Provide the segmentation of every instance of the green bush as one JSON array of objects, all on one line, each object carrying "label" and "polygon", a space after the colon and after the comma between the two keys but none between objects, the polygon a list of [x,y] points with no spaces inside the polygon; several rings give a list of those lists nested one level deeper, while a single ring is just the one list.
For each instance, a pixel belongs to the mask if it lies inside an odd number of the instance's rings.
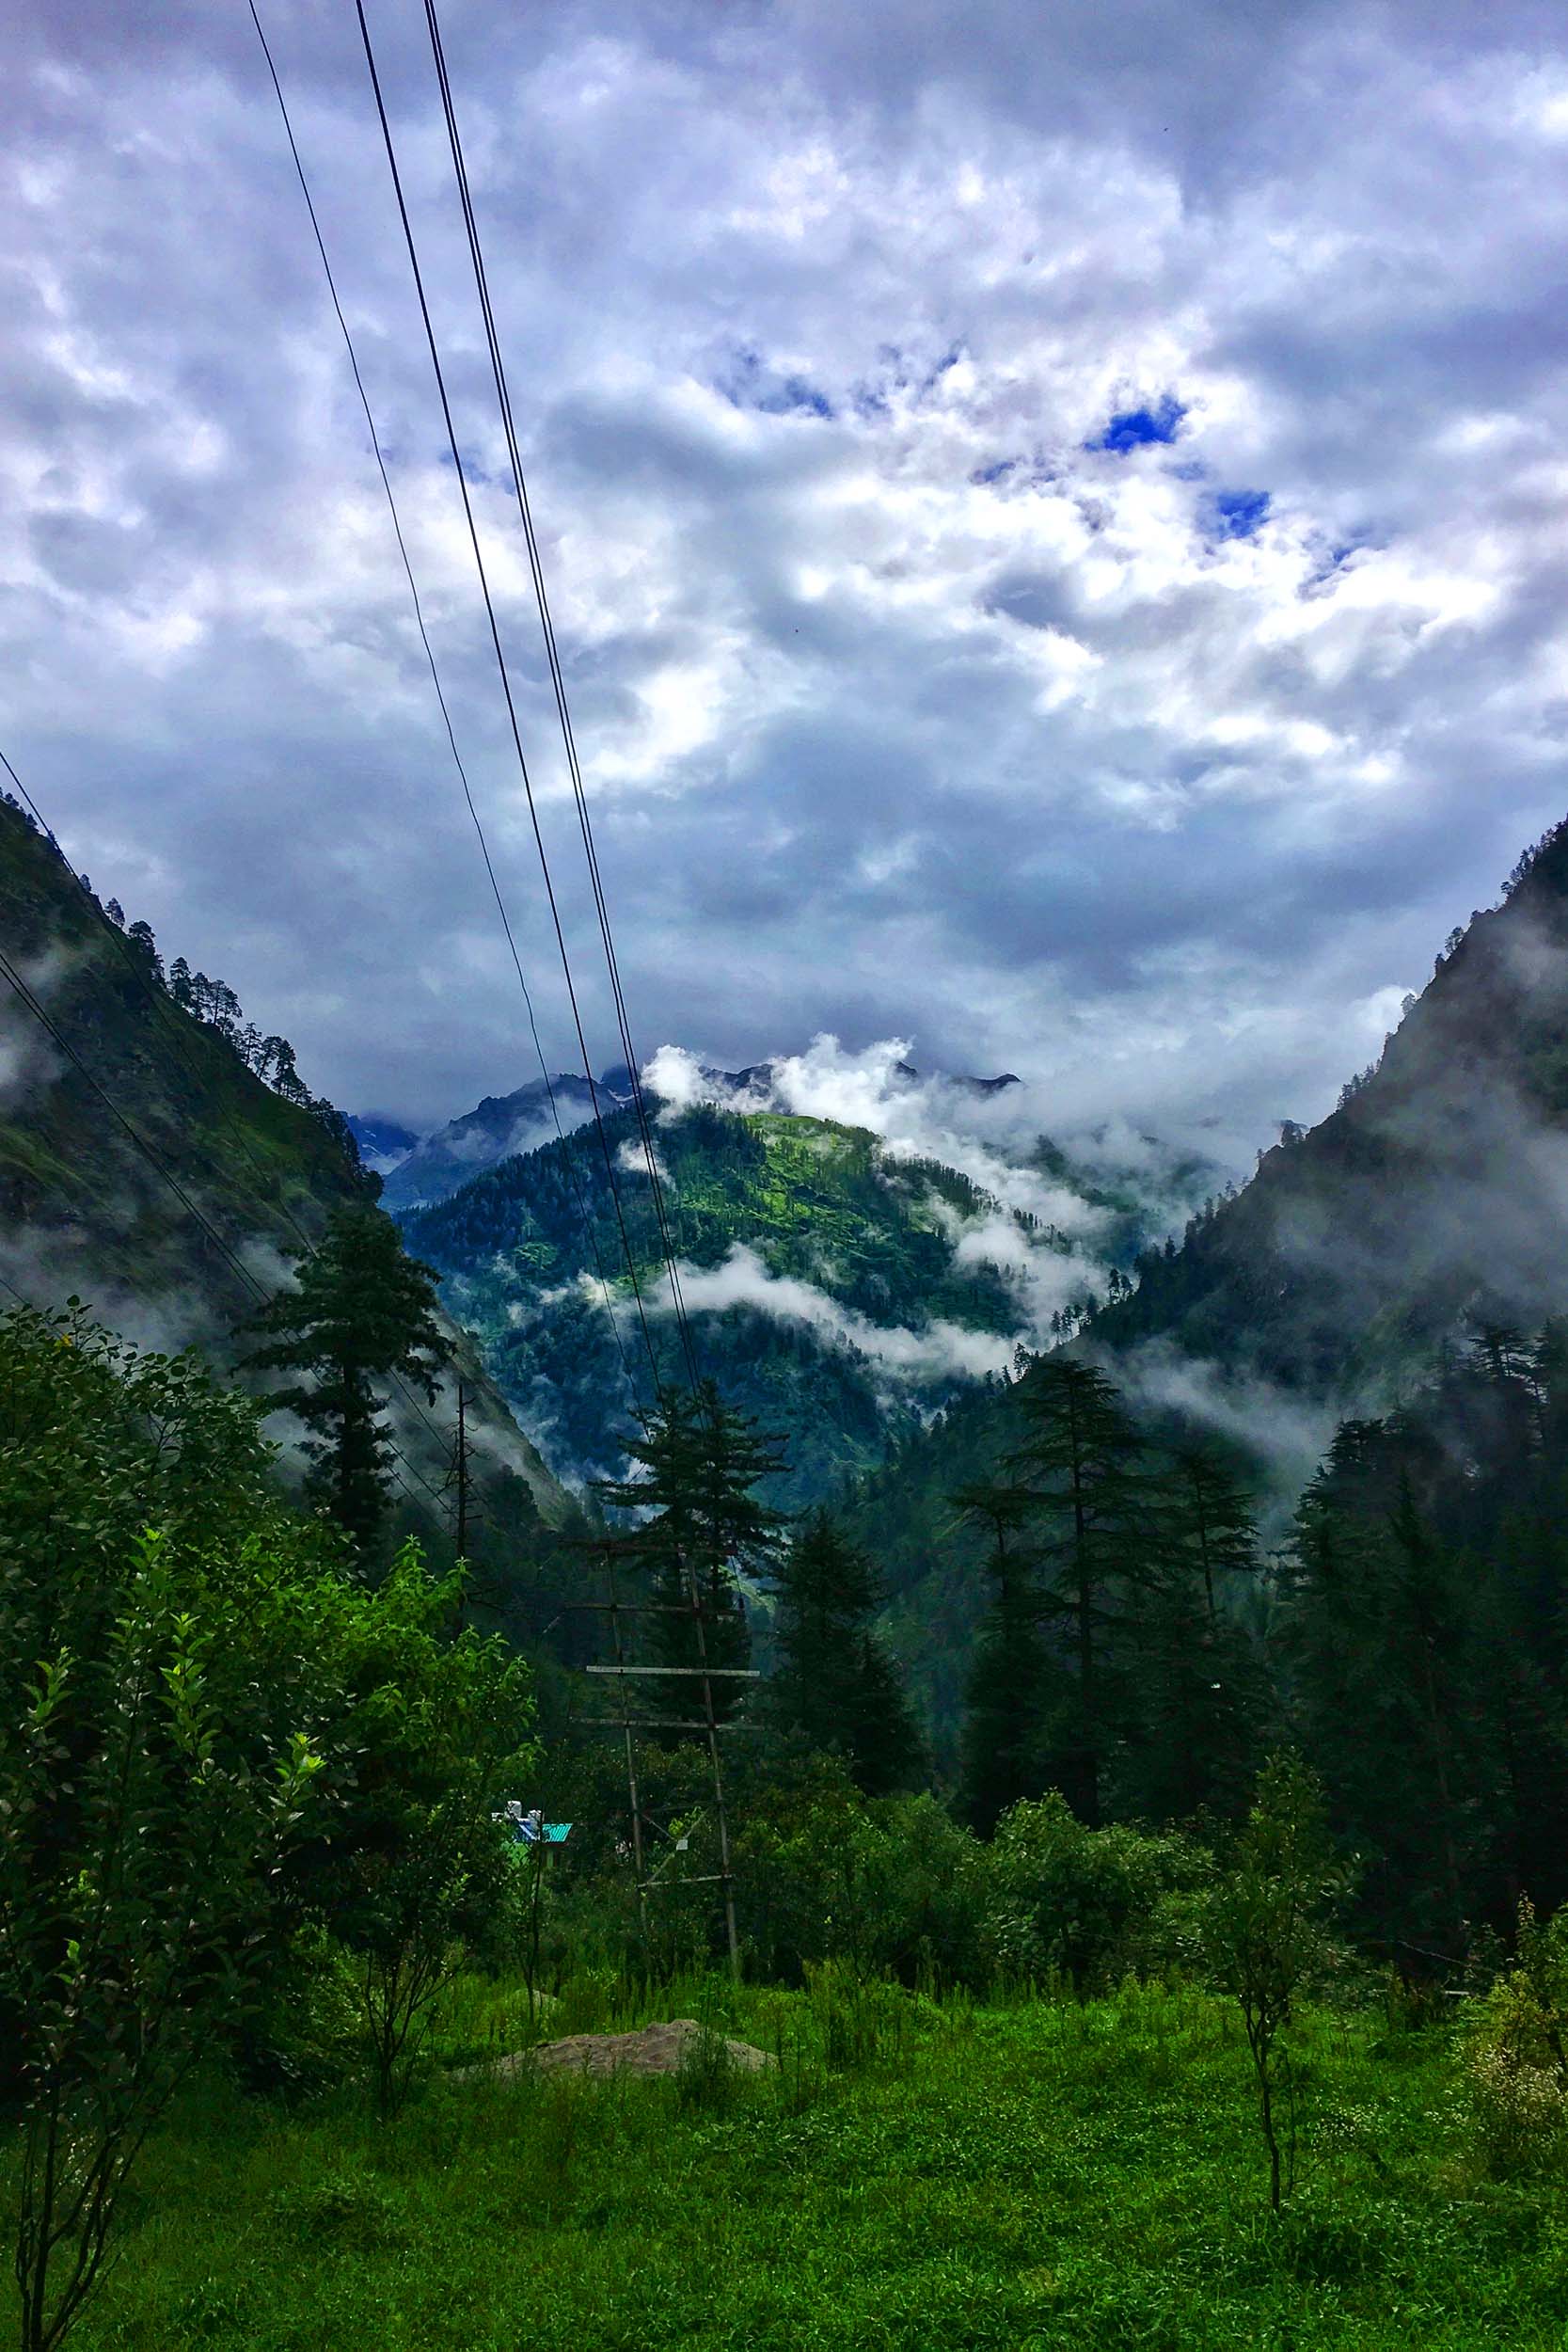
[{"label": "green bush", "polygon": [[792,1777],[792,1785],[762,1791],[739,1820],[735,1851],[741,1925],[755,1973],[778,1981],[800,1982],[810,1966],[844,1961],[863,1976],[893,1975],[904,1982],[972,1980],[978,1960],[978,1846],[937,1801],[927,1795],[864,1799],[837,1759],[817,1756]]},{"label": "green bush", "polygon": [[431,1579],[412,1546],[374,1588],[350,1572],[340,1538],[279,1506],[255,1405],[222,1390],[194,1359],[143,1355],[96,1329],[74,1304],[64,1316],[0,1315],[0,1687],[14,1703],[0,1709],[0,2114],[15,2109],[21,2131],[13,2256],[29,2352],[59,2344],[89,2296],[143,2141],[205,2051],[238,2051],[249,2076],[275,2089],[313,2087],[341,2033],[342,1947],[375,2051],[383,2105],[389,2106],[455,1947],[490,1910],[506,1852],[490,1813],[531,1759],[527,1672],[500,1643],[453,1629],[458,1581]]},{"label": "green bush", "polygon": [[982,1950],[997,1975],[1039,1982],[1065,1976],[1082,1990],[1103,1988],[1128,1973],[1153,1973],[1183,1964],[1196,1946],[1197,1899],[1213,1868],[1207,1850],[1179,1834],[1151,1835],[1125,1825],[1091,1830],[1075,1818],[1058,1790],[1039,1798],[1016,1804],[1003,1818],[984,1861],[979,1927]]},{"label": "green bush", "polygon": [[1560,1910],[1544,1929],[1527,1899],[1519,1906],[1518,1963],[1467,2007],[1458,2043],[1458,2108],[1463,2128],[1486,2169],[1504,2177],[1558,2166],[1568,2153],[1568,1915]]}]

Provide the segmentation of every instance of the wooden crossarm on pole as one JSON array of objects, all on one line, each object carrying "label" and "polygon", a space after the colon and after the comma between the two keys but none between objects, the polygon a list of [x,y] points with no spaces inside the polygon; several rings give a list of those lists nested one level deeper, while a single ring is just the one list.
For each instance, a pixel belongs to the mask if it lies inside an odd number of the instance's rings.
[{"label": "wooden crossarm on pole", "polygon": [[590,1664],[583,1670],[590,1675],[615,1676],[674,1676],[707,1680],[721,1677],[728,1678],[762,1678],[760,1670],[727,1668],[716,1666],[687,1667],[663,1665]]},{"label": "wooden crossarm on pole", "polygon": [[578,1717],[570,1719],[569,1727],[585,1727],[619,1730],[674,1729],[706,1733],[711,1729],[722,1735],[734,1731],[760,1733],[766,1726],[749,1723],[721,1722],[711,1724],[704,1719],[611,1718]]}]

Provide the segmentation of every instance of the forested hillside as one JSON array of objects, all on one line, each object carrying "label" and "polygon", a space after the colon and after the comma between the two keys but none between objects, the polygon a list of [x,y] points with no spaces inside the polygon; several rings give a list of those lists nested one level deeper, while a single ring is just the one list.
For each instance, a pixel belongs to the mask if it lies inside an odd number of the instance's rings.
[{"label": "forested hillside", "polygon": [[1309,1133],[1289,1130],[1238,1197],[1194,1219],[1180,1248],[1144,1257],[1134,1292],[1096,1317],[1094,1342],[1114,1353],[1160,1337],[1193,1357],[1224,1363],[1233,1378],[1254,1372],[1284,1386],[1349,1399],[1389,1397],[1471,1310],[1531,1322],[1568,1301],[1568,829],[1560,826],[1518,864],[1501,903],[1449,938],[1425,992],[1409,1006],[1377,1065],[1348,1083],[1337,1110]]},{"label": "forested hillside", "polygon": [[[18,1297],[52,1307],[74,1293],[114,1327],[157,1347],[197,1344],[221,1363],[232,1361],[234,1328],[287,1279],[290,1263],[319,1242],[331,1211],[373,1195],[344,1119],[300,1080],[289,1042],[248,1025],[231,990],[173,958],[166,964],[150,930],[96,895],[19,805],[0,800],[0,948],[8,967],[0,998],[0,1278]],[[433,1406],[394,1394],[391,1416],[408,1468],[404,1506],[437,1550],[451,1542],[451,1503],[442,1492],[455,1438],[455,1381],[462,1376],[478,1478],[498,1483],[497,1514],[538,1511],[559,1524],[568,1502],[491,1386],[472,1344],[451,1328],[452,1373]]]},{"label": "forested hillside", "polygon": [[[774,1492],[791,1507],[829,1495],[975,1383],[1008,1367],[1019,1345],[1037,1346],[1049,1313],[1061,1328],[1148,1237],[1150,1212],[1134,1191],[1090,1179],[1043,1138],[1031,1147],[1034,1165],[1073,1205],[1075,1229],[1067,1233],[991,1197],[968,1176],[931,1160],[895,1156],[872,1133],[823,1119],[702,1104],[658,1117],[655,1139],[701,1373],[784,1442],[789,1467]],[[569,1475],[615,1468],[631,1405],[646,1396],[644,1327],[660,1365],[678,1377],[679,1357],[657,1219],[631,1112],[607,1120],[603,1145],[593,1127],[495,1168],[448,1200],[405,1219],[410,1247],[440,1271],[451,1310],[480,1337],[494,1377],[558,1470]],[[637,1288],[626,1273],[628,1243]]]},{"label": "forested hillside", "polygon": [[[1418,1397],[1480,1329],[1530,1331],[1568,1301],[1568,834],[1560,827],[1519,861],[1500,904],[1448,941],[1427,990],[1408,1006],[1378,1065],[1350,1080],[1335,1111],[1310,1133],[1290,1129],[1241,1190],[1196,1212],[1181,1239],[1137,1256],[1135,1284],[1100,1305],[1069,1345],[1141,1393],[1149,1364],[1183,1376],[1150,1383],[1168,1400],[1143,1417],[1167,1433],[1205,1434],[1281,1512],[1296,1491],[1272,1447],[1279,1392],[1323,1410],[1326,1435],[1337,1415],[1357,1420]],[[966,1677],[985,1601],[986,1529],[953,1498],[999,1473],[1037,1373],[1015,1388],[997,1381],[904,1440],[851,1498],[848,1520],[876,1551],[889,1597],[884,1621],[939,1740],[954,1756]]]},{"label": "forested hillside", "polygon": [[[331,1106],[314,1102],[297,1076],[287,1042],[246,1028],[230,992],[177,963],[174,993],[150,930],[103,907],[15,802],[0,802],[0,943],[37,1011],[9,985],[0,1009],[0,1263],[25,1290],[31,1269],[48,1293],[70,1287],[143,1303],[182,1293],[195,1321],[221,1319],[243,1307],[246,1287],[218,1241],[240,1251],[318,1232],[327,1208],[355,1195],[362,1181],[352,1139]],[[182,1204],[165,1169],[216,1229],[215,1241]]]}]

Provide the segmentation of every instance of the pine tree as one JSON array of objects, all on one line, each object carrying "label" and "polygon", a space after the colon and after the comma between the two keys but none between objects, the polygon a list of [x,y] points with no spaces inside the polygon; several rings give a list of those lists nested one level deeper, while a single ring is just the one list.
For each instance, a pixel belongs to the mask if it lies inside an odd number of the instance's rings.
[{"label": "pine tree", "polygon": [[1262,1663],[1242,1624],[1219,1604],[1226,1587],[1255,1573],[1258,1564],[1256,1530],[1245,1490],[1211,1446],[1194,1441],[1180,1448],[1167,1468],[1147,1483],[1144,1510],[1148,1532],[1147,1565],[1121,1633],[1129,1662],[1130,1702],[1124,1713],[1125,1743],[1118,1743],[1115,1793],[1117,1811],[1159,1820],[1188,1821],[1201,1813],[1234,1814],[1241,1808],[1255,1772],[1269,1703]]},{"label": "pine tree", "polygon": [[1438,1526],[1452,1470],[1447,1452],[1425,1415],[1407,1412],[1386,1421],[1344,1423],[1302,1503],[1287,1585],[1281,1653],[1304,1740],[1327,1786],[1336,1824],[1370,1862],[1363,1898],[1380,1933],[1396,1948],[1457,1956],[1478,1874],[1474,1838],[1497,1764],[1486,1753],[1481,1680],[1491,1678],[1479,1635],[1479,1595]]},{"label": "pine tree", "polygon": [[150,926],[142,919],[129,925],[126,936],[145,960],[151,977],[161,985],[165,979],[164,967],[156,947],[155,936]]},{"label": "pine tree", "polygon": [[1250,1501],[1243,1486],[1211,1445],[1192,1443],[1178,1449],[1163,1494],[1160,1513],[1164,1549],[1180,1566],[1191,1569],[1200,1580],[1210,1624],[1217,1623],[1216,1594],[1225,1581],[1255,1574],[1259,1564],[1257,1530]]},{"label": "pine tree", "polygon": [[1041,1600],[1029,1565],[1024,1529],[1031,1509],[1027,1495],[1002,1485],[968,1489],[955,1500],[990,1529],[991,1544],[987,1565],[991,1590],[967,1683],[961,1756],[963,1811],[977,1833],[989,1836],[1004,1811],[1022,1799],[1039,1795],[1044,1783],[1040,1761],[1042,1705],[1052,1679],[1052,1663],[1041,1630]]},{"label": "pine tree", "polygon": [[885,1794],[918,1778],[921,1760],[920,1737],[898,1676],[871,1626],[882,1597],[874,1564],[823,1511],[806,1519],[773,1568],[771,1581],[777,1598],[776,1636],[781,1661],[768,1689],[770,1711],[779,1724],[804,1736],[815,1748],[843,1755],[856,1781],[868,1795]]},{"label": "pine tree", "polygon": [[364,1558],[371,1555],[385,1514],[391,1445],[380,1417],[386,1404],[376,1386],[395,1374],[435,1398],[436,1376],[450,1352],[435,1319],[436,1278],[430,1269],[406,1255],[396,1224],[379,1209],[362,1200],[334,1209],[321,1246],[303,1262],[294,1286],[278,1294],[248,1327],[261,1342],[244,1359],[253,1369],[281,1371],[300,1375],[267,1395],[270,1408],[292,1410],[312,1434],[306,1446],[312,1463],[308,1488],[347,1532]]},{"label": "pine tree", "polygon": [[1138,1463],[1139,1440],[1111,1381],[1095,1367],[1069,1358],[1053,1357],[1039,1363],[1015,1391],[1025,1425],[1023,1438],[1005,1464],[1029,1505],[1029,1521],[1040,1566],[1040,1607],[1059,1629],[1073,1681],[1054,1729],[1054,1776],[1080,1820],[1096,1828],[1102,1819],[1104,1769],[1114,1733],[1115,1675],[1108,1648],[1129,1590],[1147,1573],[1148,1547]]}]

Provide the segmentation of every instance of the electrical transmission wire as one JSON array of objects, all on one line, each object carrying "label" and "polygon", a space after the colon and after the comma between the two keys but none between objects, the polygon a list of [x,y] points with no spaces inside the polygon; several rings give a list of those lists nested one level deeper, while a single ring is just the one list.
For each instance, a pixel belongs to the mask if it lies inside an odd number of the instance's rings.
[{"label": "electrical transmission wire", "polygon": [[574,1153],[568,1148],[554,1086],[544,1053],[531,999],[510,917],[462,756],[428,631],[413,566],[354,340],[338,292],[336,280],[282,86],[255,1],[248,0],[249,9],[266,64],[331,300],[368,429],[440,716],[518,982],[552,1120],[577,1201],[610,1327],[626,1381],[631,1386],[630,1367]]},{"label": "electrical transmission wire", "polygon": [[700,1387],[692,1337],[681,1287],[679,1268],[634,1044],[570,711],[565,681],[522,463],[509,389],[443,45],[436,0],[424,0],[426,19],[490,362],[564,751],[619,1031],[677,1325],[693,1391]]},{"label": "electrical transmission wire", "polygon": [[656,1397],[663,1404],[663,1383],[616,1177],[615,1167],[598,1098],[559,905],[548,861],[471,498],[409,214],[363,0],[354,1],[399,215],[441,405],[449,447],[461,493],[464,511],[546,895],[578,1041],[590,1090],[595,1126]]}]

